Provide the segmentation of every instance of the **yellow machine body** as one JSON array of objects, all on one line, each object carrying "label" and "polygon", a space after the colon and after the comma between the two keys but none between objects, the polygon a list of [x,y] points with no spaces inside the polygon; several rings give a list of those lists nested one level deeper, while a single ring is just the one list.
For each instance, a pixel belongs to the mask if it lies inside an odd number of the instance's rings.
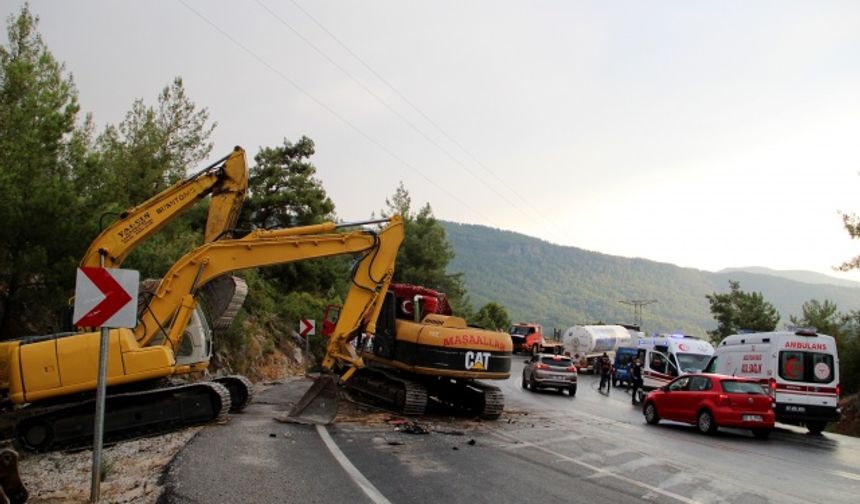
[{"label": "yellow machine body", "polygon": [[436,314],[427,314],[421,322],[399,319],[395,321],[395,342],[393,355],[387,356],[365,354],[365,359],[377,361],[408,372],[423,375],[467,379],[507,379],[510,375],[510,357],[512,350],[511,338],[508,334],[469,326],[462,317]]},{"label": "yellow machine body", "polygon": [[[91,390],[96,387],[100,336],[100,332],[53,337],[32,342],[22,341],[6,342],[2,344],[2,366],[7,374],[5,378],[10,400],[14,403],[21,404]],[[166,347],[160,346],[141,348],[130,329],[114,329],[109,332],[107,381],[109,386],[119,385],[172,375],[176,371],[174,354]]]}]

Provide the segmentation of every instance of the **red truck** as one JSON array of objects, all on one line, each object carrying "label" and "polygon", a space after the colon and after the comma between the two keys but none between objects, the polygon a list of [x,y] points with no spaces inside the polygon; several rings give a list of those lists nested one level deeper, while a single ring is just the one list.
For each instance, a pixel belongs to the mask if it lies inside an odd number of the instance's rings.
[{"label": "red truck", "polygon": [[557,341],[547,340],[544,336],[543,328],[541,324],[533,323],[521,323],[514,323],[508,331],[511,336],[514,352],[537,353],[563,353],[563,342]]}]

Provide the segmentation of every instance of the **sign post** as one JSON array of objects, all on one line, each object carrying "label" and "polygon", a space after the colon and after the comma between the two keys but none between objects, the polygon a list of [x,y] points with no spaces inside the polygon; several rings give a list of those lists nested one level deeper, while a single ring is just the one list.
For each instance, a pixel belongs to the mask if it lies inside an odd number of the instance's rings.
[{"label": "sign post", "polygon": [[315,334],[315,321],[312,319],[301,319],[299,325],[299,332],[301,336],[305,338],[306,346],[306,354],[305,375],[308,375],[311,357],[310,350],[310,336]]},{"label": "sign post", "polygon": [[97,380],[96,411],[95,410],[92,468],[91,479],[91,490],[90,503],[98,503],[100,495],[100,488],[104,424],[107,364],[109,333],[109,328],[103,326],[101,329],[100,342],[98,375]]},{"label": "sign post", "polygon": [[139,272],[132,270],[127,270],[84,267],[77,270],[74,313],[74,324],[80,327],[100,327],[99,361],[97,379],[96,406],[94,424],[93,455],[90,503],[99,502],[106,391],[106,380],[108,359],[109,327],[126,327],[133,328],[136,324],[136,301],[138,296]]}]

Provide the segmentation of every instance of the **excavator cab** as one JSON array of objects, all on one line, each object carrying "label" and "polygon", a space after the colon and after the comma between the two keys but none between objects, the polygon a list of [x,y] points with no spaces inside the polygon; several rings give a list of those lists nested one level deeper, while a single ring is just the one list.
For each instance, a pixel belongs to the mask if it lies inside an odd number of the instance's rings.
[{"label": "excavator cab", "polygon": [[374,337],[372,347],[372,354],[385,358],[393,358],[396,342],[396,335],[395,322],[397,315],[397,300],[394,293],[390,289],[387,293],[377,320],[377,331]]},{"label": "excavator cab", "polygon": [[211,360],[213,345],[213,332],[207,319],[200,306],[194,310],[179,347],[176,352],[176,362],[178,366],[197,364]]}]

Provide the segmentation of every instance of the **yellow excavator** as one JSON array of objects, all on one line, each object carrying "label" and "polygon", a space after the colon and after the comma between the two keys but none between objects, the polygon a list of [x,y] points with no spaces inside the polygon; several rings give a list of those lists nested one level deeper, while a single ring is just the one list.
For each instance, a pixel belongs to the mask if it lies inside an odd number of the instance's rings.
[{"label": "yellow excavator", "polygon": [[[119,268],[127,257],[137,246],[205,198],[210,196],[203,243],[231,237],[248,190],[248,171],[245,151],[237,145],[232,152],[198,172],[176,183],[140,204],[125,210],[92,241],[80,262],[81,267]],[[198,307],[193,313],[180,348],[175,352],[178,363],[194,365],[197,371],[207,368],[212,349],[210,332],[228,328],[241,307],[247,294],[247,285],[240,277],[224,275],[206,284],[201,293],[207,310]],[[244,377],[237,374],[213,379],[229,389],[231,402],[230,412],[242,411],[252,400],[252,384]],[[147,309],[146,298],[152,295],[158,286],[158,280],[143,281],[141,308]]]},{"label": "yellow excavator", "polygon": [[[470,326],[460,317],[453,315],[445,294],[429,288],[406,284],[390,284],[374,325],[360,332],[356,341],[363,367],[345,366],[346,371],[341,378],[347,388],[362,400],[408,415],[423,415],[432,400],[456,411],[469,413],[488,420],[498,419],[504,409],[504,398],[500,389],[483,381],[508,379],[510,372],[513,345],[509,334]],[[350,312],[355,310],[347,301],[342,307],[329,306],[324,317],[323,334],[330,337],[329,344],[355,335]],[[327,423],[321,408],[316,408],[312,417],[320,423]],[[300,401],[290,414],[301,418],[305,404]],[[332,361],[324,361],[323,367],[332,368]]]}]

